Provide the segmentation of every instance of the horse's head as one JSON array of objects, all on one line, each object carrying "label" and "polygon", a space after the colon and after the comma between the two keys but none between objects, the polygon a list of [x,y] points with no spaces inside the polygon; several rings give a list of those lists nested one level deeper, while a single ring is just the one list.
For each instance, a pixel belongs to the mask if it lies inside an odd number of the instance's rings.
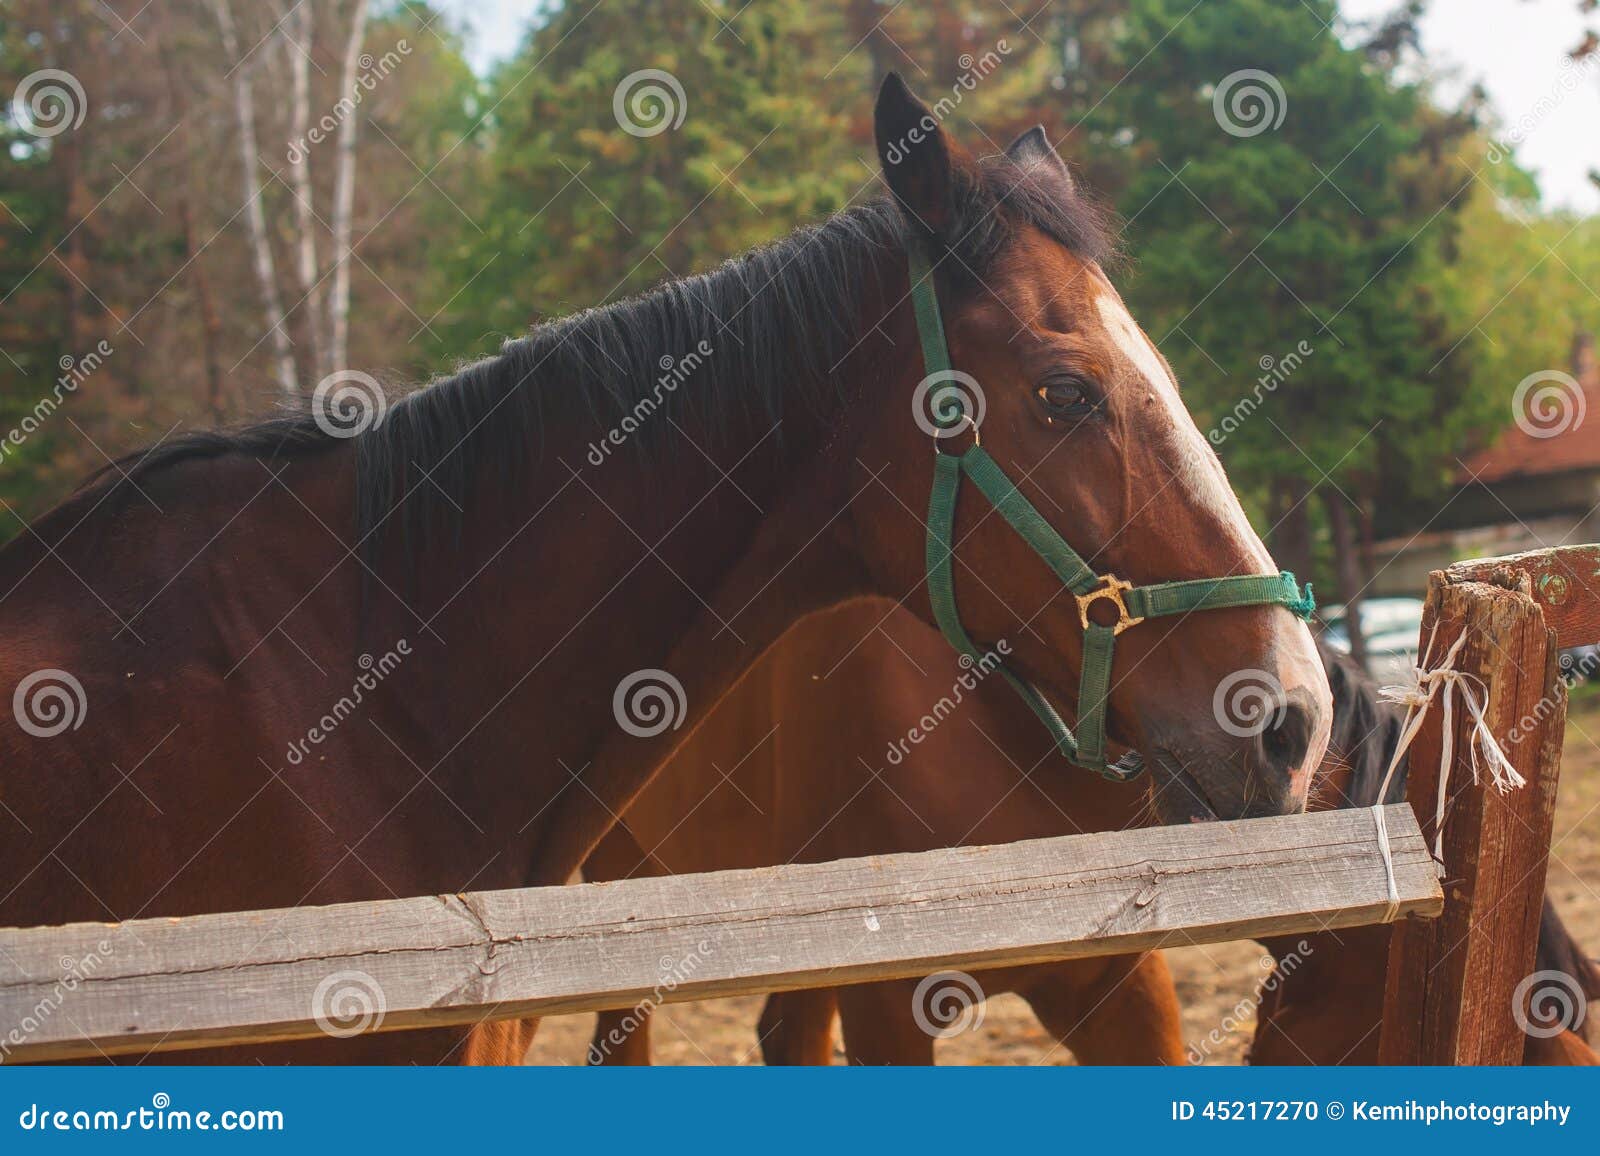
[{"label": "horse's head", "polygon": [[897,595],[918,584],[920,613],[939,616],[925,568],[920,519],[936,486],[935,451],[959,458],[974,443],[972,422],[947,420],[952,400],[962,393],[997,474],[957,489],[952,580],[960,627],[985,651],[1005,643],[1008,667],[1085,730],[1079,699],[1088,635],[1081,619],[1124,626],[1111,649],[1104,630],[1091,650],[1112,650],[1104,727],[1112,745],[1141,751],[1152,774],[1158,812],[1168,821],[1299,811],[1328,735],[1332,700],[1311,634],[1281,591],[1251,601],[1247,584],[1232,584],[1242,605],[1184,607],[1198,587],[1179,592],[1178,603],[1133,625],[1110,594],[1081,597],[1093,578],[1070,587],[1046,561],[1048,532],[1029,535],[994,506],[994,476],[1003,475],[1093,572],[1140,586],[1248,575],[1276,576],[1278,569],[1242,510],[1216,456],[1181,401],[1171,368],[1132,317],[1101,266],[1096,217],[1038,128],[1023,135],[1001,157],[977,161],[961,150],[895,76],[879,95],[875,128],[887,183],[909,222],[912,248],[926,252],[948,343],[950,372],[930,391],[908,300],[896,310],[895,348],[906,350],[905,374],[861,448],[864,463],[893,462],[878,486],[866,486],[861,515],[872,527],[868,561]]}]

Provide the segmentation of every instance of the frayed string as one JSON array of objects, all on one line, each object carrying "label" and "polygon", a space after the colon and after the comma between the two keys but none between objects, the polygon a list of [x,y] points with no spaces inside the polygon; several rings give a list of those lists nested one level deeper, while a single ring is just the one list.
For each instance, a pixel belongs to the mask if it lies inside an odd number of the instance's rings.
[{"label": "frayed string", "polygon": [[[1480,677],[1454,668],[1465,641],[1465,633],[1456,639],[1436,666],[1428,666],[1438,628],[1436,621],[1415,668],[1415,686],[1387,686],[1380,691],[1385,700],[1407,706],[1401,733],[1378,793],[1376,805],[1381,808],[1396,770],[1415,737],[1429,708],[1439,699],[1441,706],[1441,762],[1435,816],[1435,840],[1432,857],[1442,862],[1442,844],[1445,807],[1449,778],[1454,762],[1453,716],[1455,695],[1458,690],[1473,723],[1467,753],[1475,784],[1481,783],[1485,767],[1491,784],[1502,793],[1524,786],[1526,781],[1504,754],[1485,717],[1487,689]],[[1380,821],[1379,836],[1387,861],[1389,852],[1386,827]]]}]

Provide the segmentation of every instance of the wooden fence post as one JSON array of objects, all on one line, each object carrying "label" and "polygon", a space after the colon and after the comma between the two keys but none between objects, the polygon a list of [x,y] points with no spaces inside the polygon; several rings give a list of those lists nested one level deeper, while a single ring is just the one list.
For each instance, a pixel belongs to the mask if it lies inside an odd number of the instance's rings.
[{"label": "wooden fence post", "polygon": [[[1470,765],[1471,717],[1458,690],[1451,722],[1454,749],[1447,787],[1442,855],[1445,907],[1440,919],[1399,921],[1392,934],[1379,1061],[1386,1064],[1521,1064],[1525,1039],[1513,1013],[1514,991],[1532,970],[1543,899],[1566,710],[1566,688],[1559,675],[1555,636],[1529,592],[1527,575],[1505,571],[1497,584],[1457,579],[1442,572],[1432,573],[1421,631],[1422,646],[1436,633],[1430,660],[1436,662],[1464,631],[1467,637],[1455,666],[1482,679],[1487,693],[1486,720],[1508,758],[1528,784],[1504,795],[1486,781],[1475,785]],[[1408,795],[1430,847],[1434,846],[1444,733],[1442,705],[1436,701],[1411,748]]]}]

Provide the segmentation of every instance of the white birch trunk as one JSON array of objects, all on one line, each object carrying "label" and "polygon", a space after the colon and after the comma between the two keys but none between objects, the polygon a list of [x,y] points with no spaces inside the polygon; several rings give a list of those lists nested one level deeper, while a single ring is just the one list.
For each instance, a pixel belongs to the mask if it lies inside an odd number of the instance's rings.
[{"label": "white birch trunk", "polygon": [[256,273],[262,294],[269,333],[273,345],[278,380],[283,390],[292,395],[298,393],[298,379],[276,278],[275,264],[267,232],[258,167],[253,90],[248,63],[240,59],[239,44],[229,0],[212,0],[221,33],[225,57],[233,63],[232,84],[246,199],[245,211]]},{"label": "white birch trunk", "polygon": [[[332,370],[347,368],[352,218],[356,167],[356,152],[360,107],[357,102],[340,124],[332,223],[334,254],[333,281],[329,304],[330,324],[328,363]],[[368,8],[367,0],[354,0],[350,29],[340,80],[340,96],[354,98]]]},{"label": "white birch trunk", "polygon": [[325,302],[317,256],[315,203],[311,177],[309,132],[311,119],[310,86],[311,55],[316,21],[314,0],[301,0],[287,18],[284,47],[291,74],[291,138],[289,178],[294,199],[297,236],[297,275],[311,348],[311,363],[319,374],[326,374]]}]

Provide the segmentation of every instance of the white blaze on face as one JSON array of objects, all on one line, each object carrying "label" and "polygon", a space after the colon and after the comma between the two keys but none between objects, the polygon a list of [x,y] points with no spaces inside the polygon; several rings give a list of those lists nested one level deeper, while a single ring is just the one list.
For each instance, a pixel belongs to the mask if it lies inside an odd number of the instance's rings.
[{"label": "white blaze on face", "polygon": [[1125,356],[1135,365],[1143,378],[1143,387],[1158,401],[1170,427],[1169,446],[1178,459],[1170,463],[1179,477],[1172,485],[1183,488],[1209,512],[1234,546],[1262,573],[1277,572],[1269,553],[1249,522],[1211,445],[1198,430],[1161,358],[1114,291],[1102,291],[1095,303],[1105,328]]},{"label": "white blaze on face", "polygon": [[[1096,308],[1109,335],[1143,378],[1142,386],[1158,402],[1170,427],[1170,438],[1165,447],[1179,459],[1171,463],[1178,477],[1172,484],[1213,517],[1215,526],[1251,565],[1243,572],[1274,574],[1279,569],[1246,516],[1214,450],[1195,425],[1166,366],[1114,290],[1108,286],[1095,297]],[[1286,690],[1298,685],[1310,690],[1323,709],[1321,723],[1311,742],[1304,774],[1317,764],[1326,746],[1331,719],[1331,700],[1322,666],[1308,627],[1286,614],[1275,614],[1271,655],[1279,667],[1275,673]]]}]

